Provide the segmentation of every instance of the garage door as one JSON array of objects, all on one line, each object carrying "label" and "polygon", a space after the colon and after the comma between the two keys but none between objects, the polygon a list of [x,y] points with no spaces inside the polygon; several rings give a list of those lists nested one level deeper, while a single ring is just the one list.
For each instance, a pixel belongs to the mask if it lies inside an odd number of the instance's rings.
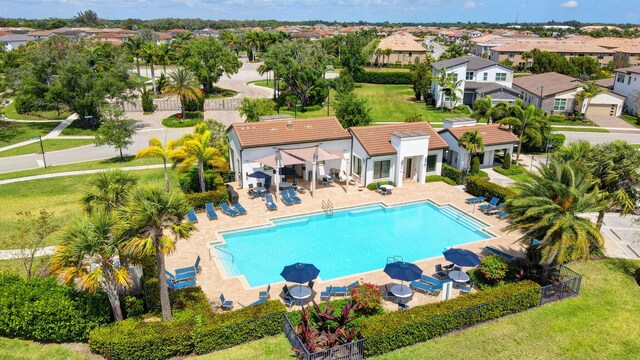
[{"label": "garage door", "polygon": [[613,104],[590,104],[586,113],[587,116],[616,116],[617,105]]}]

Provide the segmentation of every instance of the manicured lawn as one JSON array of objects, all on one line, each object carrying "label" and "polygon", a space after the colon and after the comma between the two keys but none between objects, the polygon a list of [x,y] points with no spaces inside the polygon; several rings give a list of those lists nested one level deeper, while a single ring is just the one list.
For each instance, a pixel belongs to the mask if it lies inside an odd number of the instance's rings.
[{"label": "manicured lawn", "polygon": [[0,110],[7,118],[17,120],[63,120],[70,116],[71,112],[66,109],[61,109],[59,115],[56,110],[42,111],[35,111],[31,114],[20,114],[16,112],[15,105],[14,101]]},{"label": "manicured lawn", "polygon": [[[54,180],[44,179],[0,185],[0,201],[2,208],[0,215],[0,228],[3,236],[11,234],[15,228],[16,214],[20,211],[29,210],[33,213],[37,213],[40,209],[44,208],[53,213],[56,221],[61,222],[67,222],[69,218],[81,211],[80,201],[86,189],[86,185],[91,175],[80,175],[55,178]],[[140,184],[156,183],[161,185],[163,181],[163,169],[147,169],[133,172],[140,177]],[[174,171],[170,171],[171,183],[177,186],[177,177]],[[54,245],[57,241],[56,236],[52,236],[45,245]],[[4,248],[13,248],[16,244],[6,243]]]},{"label": "manicured lawn", "polygon": [[0,147],[2,147],[28,140],[32,137],[43,136],[47,134],[56,127],[59,123],[45,122],[23,123],[0,121]]},{"label": "manicured lawn", "polygon": [[608,133],[610,132],[606,129],[597,127],[589,128],[564,127],[558,127],[554,126],[551,130],[558,132],[562,131],[577,132],[587,132],[604,133]]},{"label": "manicured lawn", "polygon": [[216,99],[223,98],[232,97],[238,94],[236,91],[229,89],[217,87],[212,87],[212,92],[206,95],[207,100],[208,99]]},{"label": "manicured lawn", "polygon": [[83,360],[88,358],[61,345],[53,344],[41,344],[36,342],[4,338],[0,337],[0,358],[10,360],[34,360],[38,359],[57,360]]},{"label": "manicured lawn", "polygon": [[256,80],[248,82],[248,84],[253,84],[257,86],[265,87],[266,88],[273,89],[273,81],[271,80]]},{"label": "manicured lawn", "polygon": [[222,360],[245,359],[277,360],[284,359],[295,359],[290,343],[284,335],[278,335],[280,336],[268,337],[260,340],[247,343],[239,346],[205,355],[195,357],[192,359],[205,360]]},{"label": "manicured lawn", "polygon": [[98,160],[86,162],[62,165],[51,166],[44,168],[33,169],[0,174],[0,180],[10,179],[36,175],[82,170],[105,169],[147,165],[160,164],[161,160],[150,158],[135,159],[133,156],[128,156],[122,162],[119,157],[103,160]]},{"label": "manicured lawn", "polygon": [[166,127],[173,128],[177,128],[192,127],[203,120],[203,116],[201,112],[185,112],[183,118],[181,119],[178,118],[178,114],[174,114],[162,120],[162,125]]},{"label": "manicured lawn", "polygon": [[[10,259],[6,260],[0,260],[0,272],[17,274],[21,276],[25,274],[22,263],[20,259]],[[36,273],[41,268],[49,263],[51,257],[49,256],[36,257],[34,261],[33,268]]]},{"label": "manicured lawn", "polygon": [[[86,145],[92,144],[96,141],[93,139],[47,139],[42,141],[45,152],[68,149]],[[0,158],[5,157],[29,154],[40,153],[41,151],[41,146],[39,141],[31,144],[15,148],[0,152]]]},{"label": "manicured lawn", "polygon": [[628,123],[638,128],[640,128],[640,123],[637,117],[631,116],[633,115],[624,114],[619,117]]},{"label": "manicured lawn", "polygon": [[83,119],[76,119],[66,128],[61,132],[61,135],[66,136],[96,136],[96,130],[89,128],[85,128],[84,121]]}]

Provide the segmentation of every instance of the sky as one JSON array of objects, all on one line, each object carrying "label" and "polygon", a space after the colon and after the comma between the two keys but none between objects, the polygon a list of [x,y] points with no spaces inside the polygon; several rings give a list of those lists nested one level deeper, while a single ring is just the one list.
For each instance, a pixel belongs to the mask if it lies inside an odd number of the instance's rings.
[{"label": "sky", "polygon": [[70,18],[80,11],[91,9],[97,12],[100,18],[111,19],[140,18],[147,19],[166,17],[249,20],[253,19],[300,20],[395,22],[432,22],[479,21],[511,23],[517,19],[522,22],[578,20],[584,22],[623,23],[640,23],[640,0],[167,0],[0,0],[0,17],[47,18],[51,17]]}]

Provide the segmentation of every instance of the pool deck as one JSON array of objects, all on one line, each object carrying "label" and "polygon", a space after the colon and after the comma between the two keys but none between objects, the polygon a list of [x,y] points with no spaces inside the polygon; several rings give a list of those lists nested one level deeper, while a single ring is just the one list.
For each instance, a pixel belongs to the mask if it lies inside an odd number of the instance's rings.
[{"label": "pool deck", "polygon": [[[489,245],[516,256],[523,256],[524,248],[517,242],[519,235],[502,231],[507,222],[482,213],[475,206],[466,204],[464,200],[472,196],[463,191],[442,182],[422,184],[407,181],[402,188],[395,188],[391,195],[383,196],[376,192],[350,185],[346,194],[344,183],[318,187],[314,198],[309,193],[298,195],[302,200],[301,204],[288,206],[277,200],[278,211],[267,212],[264,201],[257,199],[249,199],[246,190],[237,189],[240,196],[239,202],[246,208],[248,214],[232,218],[217,210],[218,219],[209,221],[203,211],[197,213],[198,220],[197,229],[189,240],[177,242],[176,252],[167,257],[166,265],[168,270],[172,272],[179,267],[192,266],[198,254],[202,259],[201,263],[202,271],[197,278],[197,283],[203,290],[217,310],[220,294],[224,293],[226,299],[234,301],[236,310],[257,300],[259,291],[266,291],[266,286],[250,288],[244,277],[228,277],[214,251],[210,251],[210,243],[221,240],[219,232],[268,225],[273,218],[298,215],[322,211],[322,200],[330,200],[337,209],[381,202],[390,205],[421,200],[430,200],[438,204],[449,204],[489,225],[486,229],[497,237],[458,246],[481,254],[482,247]],[[315,300],[320,302],[319,293],[330,285],[346,285],[358,280],[383,285],[400,283],[389,278],[382,270],[327,281],[317,280],[314,287]],[[415,262],[426,274],[433,275],[435,264],[447,264],[442,255],[438,257]],[[411,306],[440,301],[440,296],[431,296],[416,293],[408,303]],[[271,299],[281,298],[284,282],[271,284]],[[385,301],[385,308],[396,311],[397,305]],[[381,259],[380,269],[384,267],[386,259]],[[458,290],[454,290],[454,297],[458,295]]]}]

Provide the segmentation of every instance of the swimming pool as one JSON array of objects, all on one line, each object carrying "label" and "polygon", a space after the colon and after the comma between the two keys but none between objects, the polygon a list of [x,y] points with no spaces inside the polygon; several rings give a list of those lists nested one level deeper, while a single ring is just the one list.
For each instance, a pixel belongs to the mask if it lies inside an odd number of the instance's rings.
[{"label": "swimming pool", "polygon": [[441,255],[445,248],[489,238],[490,234],[481,230],[487,225],[449,205],[438,206],[428,201],[424,201],[389,207],[379,204],[335,211],[331,217],[324,213],[273,220],[273,226],[221,233],[226,243],[215,247],[228,276],[244,275],[250,286],[254,287],[283,281],[279,274],[284,266],[297,262],[311,263],[320,269],[320,279],[327,280],[384,268],[387,257],[398,255],[411,262]]}]

